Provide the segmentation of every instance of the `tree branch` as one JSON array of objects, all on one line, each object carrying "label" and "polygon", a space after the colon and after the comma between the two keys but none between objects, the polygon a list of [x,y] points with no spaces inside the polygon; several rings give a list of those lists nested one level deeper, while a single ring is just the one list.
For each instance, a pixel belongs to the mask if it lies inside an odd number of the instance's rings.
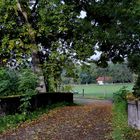
[{"label": "tree branch", "polygon": [[26,12],[22,10],[21,5],[19,1],[20,0],[17,0],[17,6],[19,11],[21,12],[27,23],[29,23],[28,19],[27,12]]}]

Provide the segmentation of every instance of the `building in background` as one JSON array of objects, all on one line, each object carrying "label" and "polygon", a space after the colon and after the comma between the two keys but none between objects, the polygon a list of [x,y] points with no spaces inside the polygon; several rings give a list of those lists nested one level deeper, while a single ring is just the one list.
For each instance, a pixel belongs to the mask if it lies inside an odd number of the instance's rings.
[{"label": "building in background", "polygon": [[112,77],[102,76],[103,77],[99,77],[96,79],[97,83],[97,84],[102,85],[109,83],[112,83]]}]

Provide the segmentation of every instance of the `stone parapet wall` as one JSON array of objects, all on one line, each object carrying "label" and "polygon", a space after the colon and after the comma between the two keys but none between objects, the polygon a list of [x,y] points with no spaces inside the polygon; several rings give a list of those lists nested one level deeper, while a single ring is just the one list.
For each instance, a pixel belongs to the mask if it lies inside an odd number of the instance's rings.
[{"label": "stone parapet wall", "polygon": [[[48,105],[55,104],[55,103],[64,102],[73,103],[73,94],[71,93],[41,93],[43,94],[39,94],[33,95],[29,101],[30,101],[30,110],[32,111],[38,109],[36,108],[44,107]],[[0,116],[3,116],[5,114],[14,114],[19,112],[19,108],[21,104],[21,99],[24,97],[22,96],[14,96],[10,97],[0,97]]]},{"label": "stone parapet wall", "polygon": [[140,101],[128,101],[128,125],[132,127],[133,128],[140,130]]}]

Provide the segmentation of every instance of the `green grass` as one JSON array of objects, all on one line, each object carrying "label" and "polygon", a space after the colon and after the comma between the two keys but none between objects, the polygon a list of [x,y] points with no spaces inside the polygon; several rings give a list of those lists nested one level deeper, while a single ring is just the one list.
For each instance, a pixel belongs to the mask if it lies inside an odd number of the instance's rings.
[{"label": "green grass", "polygon": [[89,98],[101,98],[99,99],[104,98],[102,99],[107,98],[111,98],[113,97],[113,93],[114,93],[124,86],[126,86],[128,90],[132,90],[133,84],[128,84],[122,83],[124,84],[115,84],[99,85],[95,84],[83,85],[72,85],[72,87],[74,91],[78,91],[79,93],[78,95],[74,95],[74,97],[82,97],[83,95],[83,88],[84,90],[84,97]]},{"label": "green grass", "polygon": [[113,129],[112,132],[112,136],[113,140],[140,140],[140,131],[138,130],[133,129],[130,127],[128,125],[127,108],[126,110],[127,106],[126,108],[127,105],[125,101],[120,101],[122,102],[114,103],[113,108],[113,116],[112,125]]},{"label": "green grass", "polygon": [[112,128],[113,126],[112,136],[113,140],[126,140],[125,137],[125,132],[126,134],[129,129],[127,122],[127,117],[126,106],[126,102],[124,101],[118,103],[114,103],[113,108],[113,115]]},{"label": "green grass", "polygon": [[127,101],[126,99],[127,91],[124,87],[123,89],[121,89],[115,93],[113,97],[114,101],[113,107],[112,120],[112,134],[111,136],[113,140],[140,140],[140,131],[138,130],[132,129],[132,128],[128,126],[128,122],[127,105]]}]

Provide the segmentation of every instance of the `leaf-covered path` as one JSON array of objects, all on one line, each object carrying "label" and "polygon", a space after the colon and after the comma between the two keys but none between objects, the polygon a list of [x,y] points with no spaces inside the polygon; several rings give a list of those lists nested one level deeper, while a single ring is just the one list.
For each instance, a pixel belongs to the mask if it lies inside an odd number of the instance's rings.
[{"label": "leaf-covered path", "polygon": [[108,136],[111,131],[111,116],[112,104],[108,102],[103,102],[105,101],[99,102],[98,101],[93,103],[87,104],[80,106],[72,106],[56,109],[47,114],[42,115],[38,120],[23,124],[18,130],[7,133],[2,136],[0,136],[0,140],[110,140]]}]

